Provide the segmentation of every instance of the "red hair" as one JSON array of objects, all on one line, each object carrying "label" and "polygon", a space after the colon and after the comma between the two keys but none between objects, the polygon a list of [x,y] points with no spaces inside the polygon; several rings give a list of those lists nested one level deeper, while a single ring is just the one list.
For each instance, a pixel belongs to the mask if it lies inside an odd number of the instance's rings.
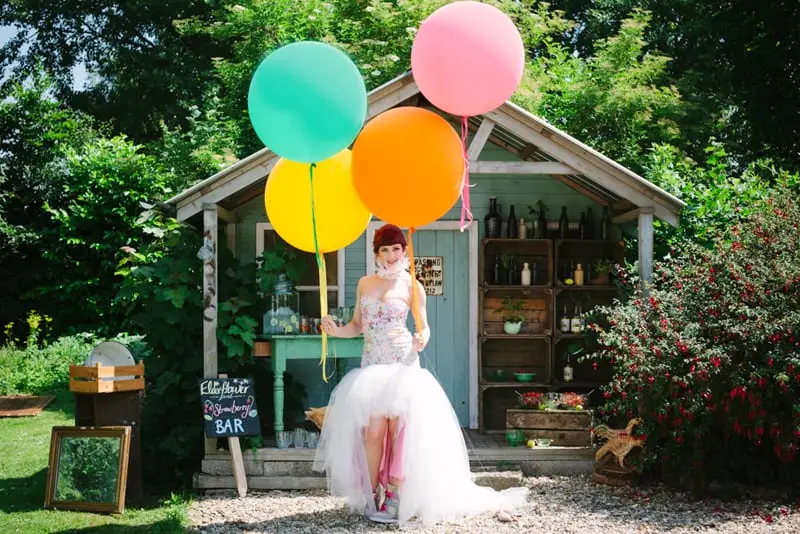
[{"label": "red hair", "polygon": [[376,231],[373,238],[373,250],[376,255],[382,246],[391,246],[397,244],[403,245],[402,246],[405,251],[407,244],[403,231],[397,226],[392,224],[386,224]]}]

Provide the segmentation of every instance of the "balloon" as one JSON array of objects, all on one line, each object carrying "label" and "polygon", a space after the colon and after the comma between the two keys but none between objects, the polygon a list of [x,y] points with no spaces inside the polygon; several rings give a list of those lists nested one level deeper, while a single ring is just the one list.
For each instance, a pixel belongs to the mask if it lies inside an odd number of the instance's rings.
[{"label": "balloon", "polygon": [[500,10],[487,4],[470,1],[449,3],[438,9],[423,21],[412,45],[411,65],[414,78],[422,94],[435,106],[449,113],[460,116],[474,116],[486,113],[503,104],[512,94],[521,80],[525,62],[525,50],[519,31],[511,20]]},{"label": "balloon", "polygon": [[315,42],[297,42],[279,48],[264,59],[256,70],[251,80],[248,97],[248,109],[252,125],[259,139],[273,152],[290,160],[307,163],[317,162],[329,158],[351,144],[363,125],[367,110],[367,98],[365,84],[357,68],[345,53],[327,44]]},{"label": "balloon", "polygon": [[465,167],[460,137],[447,121],[433,112],[418,107],[398,107],[378,115],[365,126],[353,146],[353,183],[361,201],[377,218],[399,226],[419,227],[434,221],[450,210],[458,198],[463,180]]},{"label": "balloon", "polygon": [[[353,187],[351,176],[352,152],[346,149],[334,156],[317,164],[313,170],[315,212],[318,244],[321,253],[331,252],[347,246],[360,237],[367,228],[371,215],[359,199]],[[310,165],[281,158],[271,172],[265,187],[265,206],[269,221],[282,239],[295,248],[309,252],[315,252],[312,222]]]}]

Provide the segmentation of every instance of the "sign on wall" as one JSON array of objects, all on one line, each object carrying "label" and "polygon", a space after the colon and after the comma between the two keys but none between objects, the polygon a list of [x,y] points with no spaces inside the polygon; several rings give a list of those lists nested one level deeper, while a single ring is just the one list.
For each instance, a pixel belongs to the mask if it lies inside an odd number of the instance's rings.
[{"label": "sign on wall", "polygon": [[219,437],[248,436],[261,434],[253,384],[250,378],[218,378],[216,379],[203,379],[200,383],[200,390],[206,436],[210,438]]},{"label": "sign on wall", "polygon": [[417,279],[424,287],[426,295],[431,296],[439,296],[443,295],[443,257],[439,256],[419,256],[414,258],[415,262],[415,271]]}]

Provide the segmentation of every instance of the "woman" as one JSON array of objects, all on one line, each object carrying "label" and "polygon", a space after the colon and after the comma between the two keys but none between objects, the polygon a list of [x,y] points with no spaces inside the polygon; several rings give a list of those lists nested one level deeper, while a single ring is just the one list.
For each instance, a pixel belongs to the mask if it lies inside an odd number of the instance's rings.
[{"label": "woman", "polygon": [[[385,225],[376,232],[373,242],[377,274],[363,277],[358,284],[355,311],[351,322],[340,327],[328,316],[321,321],[324,332],[335,337],[354,337],[363,333],[364,343],[361,367],[347,374],[331,394],[313,469],[327,472],[328,488],[333,495],[346,496],[352,509],[363,510],[374,521],[404,523],[415,517],[425,523],[454,519],[471,514],[520,506],[527,500],[527,488],[514,488],[501,493],[472,483],[467,451],[459,422],[445,393],[431,373],[420,367],[419,354],[429,342],[430,332],[425,311],[425,293],[419,281],[412,282],[407,269],[406,241],[401,230],[393,225]],[[418,292],[422,330],[412,336],[406,326],[413,288]]]}]

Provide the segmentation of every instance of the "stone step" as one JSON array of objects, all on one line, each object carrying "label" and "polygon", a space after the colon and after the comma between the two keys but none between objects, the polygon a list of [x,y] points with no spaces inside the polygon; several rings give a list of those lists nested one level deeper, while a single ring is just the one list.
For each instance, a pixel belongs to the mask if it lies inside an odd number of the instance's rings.
[{"label": "stone step", "polygon": [[[556,475],[579,475],[591,473],[594,461],[594,449],[590,447],[554,447],[530,449],[523,447],[499,449],[473,449],[469,451],[471,469],[475,473],[490,473],[512,471],[521,472],[527,476]],[[283,489],[290,490],[326,488],[326,479],[324,473],[313,471],[312,466],[315,449],[287,449],[266,448],[242,453],[249,488],[263,490]],[[230,456],[226,451],[207,455],[202,459],[201,472],[194,474],[194,487],[198,489],[235,489]]]}]

